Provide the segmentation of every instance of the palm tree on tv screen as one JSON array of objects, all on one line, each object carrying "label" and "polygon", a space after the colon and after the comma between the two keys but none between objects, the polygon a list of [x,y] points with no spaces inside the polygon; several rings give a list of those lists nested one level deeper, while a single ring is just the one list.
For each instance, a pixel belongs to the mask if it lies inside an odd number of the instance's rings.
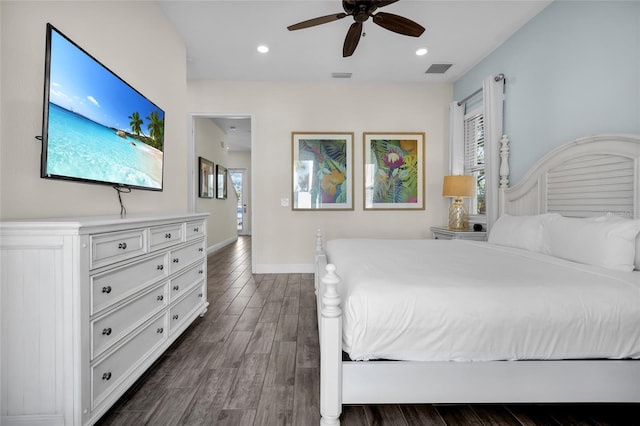
[{"label": "palm tree on tv screen", "polygon": [[138,112],[134,112],[127,118],[131,119],[130,124],[132,132],[139,136],[142,130],[141,127],[143,123],[143,121],[140,117]]},{"label": "palm tree on tv screen", "polygon": [[160,118],[158,111],[152,111],[150,115],[145,119],[150,121],[147,126],[150,133],[150,136],[158,146],[155,147],[161,150],[163,139],[163,130],[164,126],[163,119]]}]

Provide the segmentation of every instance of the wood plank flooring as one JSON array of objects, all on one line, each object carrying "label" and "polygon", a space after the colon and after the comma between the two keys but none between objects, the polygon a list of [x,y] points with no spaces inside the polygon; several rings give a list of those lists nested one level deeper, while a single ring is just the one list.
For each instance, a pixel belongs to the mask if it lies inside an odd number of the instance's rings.
[{"label": "wood plank flooring", "polygon": [[[116,425],[136,426],[142,425],[317,425],[319,421],[319,353],[313,276],[308,274],[251,275],[251,237],[240,237],[238,241],[209,256],[208,279],[208,299],[211,304],[205,316],[196,320],[184,334],[114,406],[99,422],[99,426]],[[565,404],[533,405],[373,405],[344,407],[341,425],[518,425],[523,426],[546,425],[640,425],[640,404]]]}]

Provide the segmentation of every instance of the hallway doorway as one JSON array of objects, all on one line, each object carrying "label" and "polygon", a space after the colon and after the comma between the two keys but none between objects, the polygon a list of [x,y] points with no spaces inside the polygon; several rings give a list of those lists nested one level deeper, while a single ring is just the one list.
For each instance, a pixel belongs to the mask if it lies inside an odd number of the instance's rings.
[{"label": "hallway doorway", "polygon": [[[227,170],[229,193],[238,192],[239,197],[238,204],[233,200],[231,208],[223,212],[224,224],[225,228],[215,235],[226,234],[218,239],[213,238],[208,241],[208,247],[215,247],[226,244],[230,241],[227,230],[231,232],[234,239],[238,236],[252,235],[253,216],[252,211],[252,185],[253,179],[252,175],[253,159],[251,153],[254,142],[253,137],[253,127],[255,118],[252,114],[240,113],[231,114],[209,113],[192,113],[188,131],[191,135],[191,147],[189,151],[189,184],[188,199],[189,211],[196,211],[196,203],[203,209],[202,202],[197,196],[198,174],[198,156],[202,155],[202,146],[215,146],[213,153],[206,153],[215,164],[223,166]],[[237,175],[232,176],[231,172],[242,170],[241,187],[236,185],[239,181]],[[212,211],[210,216],[209,221],[220,218],[218,211]],[[220,203],[213,203],[210,207],[214,210],[222,207]],[[219,221],[209,224],[212,228],[223,223]],[[252,256],[252,271],[254,271],[255,264]]]},{"label": "hallway doorway", "polygon": [[248,212],[246,196],[247,193],[246,188],[247,184],[246,179],[246,169],[234,168],[229,170],[230,178],[238,196],[237,215],[237,227],[238,235],[249,235],[248,218]]}]

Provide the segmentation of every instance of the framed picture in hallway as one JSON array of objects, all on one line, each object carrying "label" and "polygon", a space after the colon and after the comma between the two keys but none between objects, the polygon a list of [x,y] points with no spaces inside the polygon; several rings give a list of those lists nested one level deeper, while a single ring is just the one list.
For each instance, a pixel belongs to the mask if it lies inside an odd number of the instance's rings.
[{"label": "framed picture in hallway", "polygon": [[292,201],[291,205],[293,210],[353,210],[353,132],[292,132]]},{"label": "framed picture in hallway", "polygon": [[216,199],[227,199],[227,169],[219,164],[216,167]]},{"label": "framed picture in hallway", "polygon": [[425,208],[424,197],[424,170],[425,134],[404,132],[392,133],[363,133],[364,148],[364,210],[417,210]]},{"label": "framed picture in hallway", "polygon": [[214,163],[202,157],[199,157],[199,198],[213,198],[215,189],[214,182]]}]

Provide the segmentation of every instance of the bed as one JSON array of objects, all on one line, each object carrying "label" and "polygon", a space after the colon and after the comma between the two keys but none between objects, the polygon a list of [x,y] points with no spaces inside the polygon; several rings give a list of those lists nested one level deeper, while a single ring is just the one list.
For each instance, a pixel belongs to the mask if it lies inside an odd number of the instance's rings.
[{"label": "bed", "polygon": [[[501,152],[499,199],[500,215],[487,242],[427,240],[335,240],[324,245],[320,230],[316,236],[316,284],[320,349],[320,400],[321,424],[339,424],[342,404],[443,403],[640,402],[640,270],[638,223],[640,196],[640,135],[601,135],[582,138],[560,146],[541,159],[517,185],[508,188],[508,152],[505,140]],[[473,271],[485,267],[481,275]]]}]

